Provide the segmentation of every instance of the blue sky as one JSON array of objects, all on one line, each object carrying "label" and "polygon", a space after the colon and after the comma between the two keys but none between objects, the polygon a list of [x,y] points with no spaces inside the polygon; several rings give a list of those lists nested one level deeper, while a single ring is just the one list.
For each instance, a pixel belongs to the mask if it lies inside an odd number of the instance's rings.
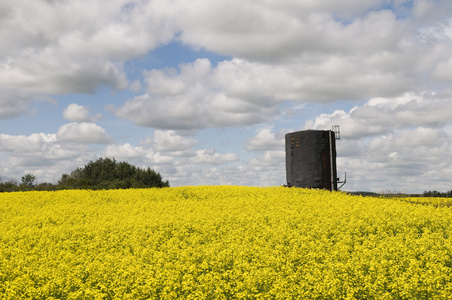
[{"label": "blue sky", "polygon": [[450,190],[452,174],[451,138],[452,92],[452,2],[444,0],[366,0],[322,1],[286,0],[282,1],[232,0],[164,1],[89,0],[33,1],[18,0],[0,4],[0,180],[17,179],[27,173],[35,174],[39,182],[57,182],[61,175],[100,157],[108,157],[157,170],[172,186],[224,184],[271,186],[285,184],[284,134],[292,131],[310,129],[330,130],[333,125],[341,125],[341,139],[337,144],[339,174],[346,172],[348,181],[343,190],[418,192],[426,190]]}]

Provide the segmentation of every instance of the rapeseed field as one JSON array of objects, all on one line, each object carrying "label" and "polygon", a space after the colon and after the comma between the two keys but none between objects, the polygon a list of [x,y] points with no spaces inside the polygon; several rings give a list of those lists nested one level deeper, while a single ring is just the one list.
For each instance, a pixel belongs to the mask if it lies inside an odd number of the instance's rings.
[{"label": "rapeseed field", "polygon": [[0,193],[0,299],[448,299],[452,298],[452,210],[445,205],[422,205],[401,199],[378,198],[354,196],[339,192],[276,187],[265,188],[230,186],[202,186],[156,189],[106,190],[102,191],[74,190],[51,192]]}]

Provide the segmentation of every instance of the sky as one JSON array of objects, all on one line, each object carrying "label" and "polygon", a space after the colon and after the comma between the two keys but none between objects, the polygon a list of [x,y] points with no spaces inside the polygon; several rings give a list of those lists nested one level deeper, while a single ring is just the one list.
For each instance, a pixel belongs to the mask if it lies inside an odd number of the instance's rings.
[{"label": "sky", "polygon": [[38,182],[57,183],[62,175],[101,157],[108,157],[158,171],[171,186],[206,185],[278,186],[286,183],[284,136],[290,132],[309,129],[330,130],[333,125],[340,125],[341,139],[337,141],[337,168],[340,179],[347,175],[346,191],[421,193],[427,190],[450,191],[452,187],[452,1],[447,0],[142,0],[0,0],[0,180],[20,179],[24,174],[34,174]]}]

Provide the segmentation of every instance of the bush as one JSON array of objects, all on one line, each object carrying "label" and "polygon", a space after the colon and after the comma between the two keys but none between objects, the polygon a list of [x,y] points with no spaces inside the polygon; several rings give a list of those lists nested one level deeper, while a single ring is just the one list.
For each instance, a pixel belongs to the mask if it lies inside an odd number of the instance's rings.
[{"label": "bush", "polygon": [[8,192],[19,191],[19,186],[18,186],[16,181],[14,180],[6,180],[8,181],[1,182],[0,185],[0,192]]},{"label": "bush", "polygon": [[126,162],[118,162],[114,159],[106,158],[101,158],[94,162],[92,160],[82,168],[78,168],[69,175],[64,173],[58,184],[60,188],[67,189],[116,189],[160,187],[169,187],[168,181],[163,181],[161,175],[148,167],[147,169],[136,167]]}]

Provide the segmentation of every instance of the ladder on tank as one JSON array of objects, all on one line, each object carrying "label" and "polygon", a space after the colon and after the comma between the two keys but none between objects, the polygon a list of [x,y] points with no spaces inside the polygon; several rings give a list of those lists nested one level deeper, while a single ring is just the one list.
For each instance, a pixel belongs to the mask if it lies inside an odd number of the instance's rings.
[{"label": "ladder on tank", "polygon": [[[333,125],[332,127],[332,131],[333,131],[335,135],[335,139],[338,140],[340,139],[340,126],[338,125]],[[344,180],[342,181],[341,182],[338,176],[337,181],[337,183],[341,183],[341,185],[336,189],[339,190],[346,184],[346,172],[344,172]]]}]

